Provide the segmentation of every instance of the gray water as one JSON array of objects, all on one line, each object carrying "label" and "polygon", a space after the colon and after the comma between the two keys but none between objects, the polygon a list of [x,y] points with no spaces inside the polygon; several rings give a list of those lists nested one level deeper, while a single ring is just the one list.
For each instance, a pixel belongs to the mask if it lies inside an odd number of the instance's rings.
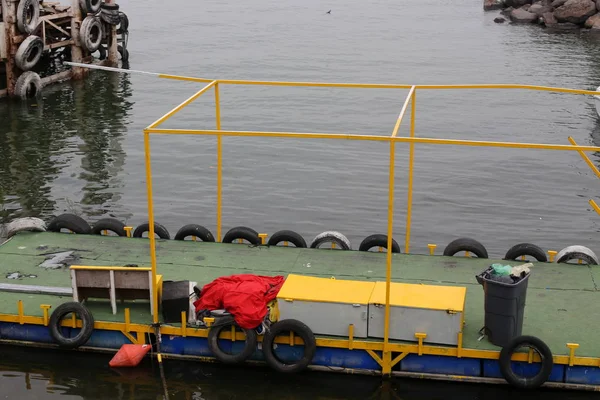
[{"label": "gray water", "polygon": [[[515,83],[594,89],[600,84],[600,38],[586,33],[550,33],[537,26],[494,24],[497,12],[483,13],[480,0],[320,1],[258,0],[246,3],[210,0],[194,3],[179,0],[135,2],[123,0],[119,3],[130,19],[130,69],[210,78],[420,84]],[[198,90],[201,85],[142,76],[95,71],[84,82],[70,82],[46,88],[39,102],[0,102],[0,198],[3,202],[2,219],[36,215],[46,219],[63,212],[77,212],[91,223],[108,215],[135,226],[147,220],[142,129]],[[468,236],[483,242],[492,257],[500,257],[515,243],[532,242],[547,250],[578,244],[600,251],[596,241],[600,218],[589,206],[588,199],[598,199],[597,179],[576,152],[417,145],[416,149],[411,252],[425,253],[428,243],[438,243],[438,253],[454,238]],[[309,240],[324,230],[338,230],[347,236],[355,249],[366,235],[386,232],[388,146],[381,143],[322,140],[223,138],[223,232],[238,224],[271,234],[280,229],[293,229]],[[591,97],[539,92],[537,91],[418,91],[416,134],[424,137],[568,144],[568,135],[579,143],[600,145],[600,129]],[[222,129],[390,135],[408,90],[393,90],[227,86],[221,87]],[[152,162],[156,220],[173,234],[186,223],[200,223],[215,233],[216,140],[211,137],[152,136]],[[167,123],[164,127],[214,129],[214,97],[210,91]],[[397,145],[394,238],[404,244],[408,145]],[[410,118],[408,114],[399,135],[409,135]],[[600,163],[598,154],[589,154],[596,166]]]}]

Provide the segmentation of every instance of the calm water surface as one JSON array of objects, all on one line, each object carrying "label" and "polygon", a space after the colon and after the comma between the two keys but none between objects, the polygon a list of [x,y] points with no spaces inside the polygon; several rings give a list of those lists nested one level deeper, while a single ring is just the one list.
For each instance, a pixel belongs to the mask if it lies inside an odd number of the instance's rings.
[{"label": "calm water surface", "polygon": [[[213,78],[422,84],[519,83],[593,89],[600,85],[599,38],[580,33],[550,34],[537,27],[493,24],[497,12],[483,13],[480,0],[319,1],[259,0],[244,2],[207,0],[197,4],[181,0],[136,2],[124,0],[119,3],[130,17],[130,69]],[[71,82],[46,88],[42,99],[34,103],[0,102],[0,197],[3,219],[35,215],[46,219],[66,211],[76,212],[91,222],[110,215],[135,226],[147,220],[142,129],[199,89],[198,85],[143,76],[96,72],[83,82]],[[444,246],[455,237],[470,236],[484,243],[492,257],[502,256],[511,245],[527,241],[552,250],[579,243],[600,252],[597,242],[600,220],[587,202],[598,197],[597,180],[577,153],[416,145],[412,246],[414,252],[426,252],[428,242]],[[388,145],[368,142],[242,138],[223,139],[223,229],[243,224],[265,233],[291,228],[310,240],[323,230],[339,230],[349,238],[355,249],[366,235],[386,232]],[[591,97],[520,91],[470,91],[419,91],[417,97],[416,135],[431,137],[569,144],[568,135],[581,144],[600,144],[600,130]],[[221,89],[223,129],[382,134],[390,134],[407,90],[390,90],[226,86]],[[200,223],[215,232],[216,140],[202,137],[152,137],[155,216],[173,234],[186,223]],[[33,367],[16,356],[0,380],[0,392],[11,398],[27,394],[103,398],[97,387],[135,398],[154,398],[156,382],[145,383],[109,372],[104,359],[66,362],[54,355],[39,365],[58,374],[54,384],[41,372],[33,372],[29,391],[24,382],[25,371]],[[357,389],[344,396],[326,386],[340,379],[340,391],[356,380],[358,388],[379,384],[357,378],[313,378],[285,383],[267,374],[215,372],[210,378],[198,372],[206,367],[184,364],[173,378],[200,399],[247,398],[250,387],[285,398],[350,398]],[[394,238],[404,243],[408,145],[397,145]],[[214,128],[213,97],[209,92],[164,126],[179,128]],[[439,385],[402,383],[386,394],[389,398],[448,397],[448,391],[428,392]],[[478,398],[506,395],[502,390],[470,387],[460,396]],[[400,134],[408,135],[409,120],[407,116]],[[600,165],[599,155],[591,154],[593,162]]]}]

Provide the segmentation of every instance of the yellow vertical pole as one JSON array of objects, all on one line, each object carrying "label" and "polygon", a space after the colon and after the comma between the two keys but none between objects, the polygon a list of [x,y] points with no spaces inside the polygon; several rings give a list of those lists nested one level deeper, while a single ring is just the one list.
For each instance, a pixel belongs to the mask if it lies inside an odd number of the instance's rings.
[{"label": "yellow vertical pole", "polygon": [[[407,202],[406,227],[405,240],[405,253],[409,253],[410,249],[411,218],[412,216],[412,203],[413,181],[414,159],[414,142],[411,142],[409,146],[409,174],[408,179]],[[411,120],[410,137],[415,137],[415,128],[416,106],[416,90],[412,93],[411,108]]]},{"label": "yellow vertical pole", "polygon": [[149,238],[151,258],[152,282],[153,302],[152,306],[153,320],[154,324],[158,323],[158,301],[157,278],[156,280],[157,270],[154,225],[153,203],[152,192],[151,162],[150,151],[150,136],[149,132],[144,132],[145,157],[146,177],[148,209],[149,233]]},{"label": "yellow vertical pole", "polygon": [[[222,208],[222,136],[218,134],[217,139],[217,212],[217,236],[216,241],[219,242],[221,241]],[[216,126],[216,130],[221,130],[221,121],[219,89],[219,83],[218,82],[214,85],[215,91],[215,104]]]},{"label": "yellow vertical pole", "polygon": [[394,198],[394,186],[395,164],[395,143],[390,140],[389,180],[388,214],[387,241],[386,276],[386,300],[385,307],[384,330],[384,344],[382,358],[382,372],[385,376],[391,374],[391,353],[388,348],[389,340],[390,310],[390,296],[392,257],[393,220]]}]

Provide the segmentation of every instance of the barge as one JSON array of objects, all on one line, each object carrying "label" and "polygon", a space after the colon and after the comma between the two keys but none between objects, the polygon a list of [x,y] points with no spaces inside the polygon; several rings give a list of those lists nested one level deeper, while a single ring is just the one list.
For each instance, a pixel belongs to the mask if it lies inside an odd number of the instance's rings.
[{"label": "barge", "polygon": [[[129,228],[117,221],[105,219],[91,225],[69,213],[46,223],[36,219],[18,220],[4,227],[8,238],[0,247],[0,343],[20,345],[115,352],[125,344],[151,344],[155,356],[232,363],[264,363],[284,373],[313,369],[347,373],[510,384],[527,389],[541,387],[600,391],[600,347],[594,333],[600,267],[593,251],[581,246],[566,246],[561,252],[520,242],[501,259],[489,259],[486,249],[473,239],[461,238],[447,245],[442,254],[430,243],[430,254],[410,253],[410,238],[414,144],[502,147],[577,152],[600,179],[600,173],[584,152],[599,152],[600,147],[579,145],[570,137],[570,144],[542,144],[421,138],[415,136],[416,98],[417,90],[500,89],[542,90],[593,96],[595,91],[520,85],[456,85],[440,86],[211,80],[158,74],[163,78],[207,83],[199,91],[144,130],[148,200],[148,223]],[[390,150],[388,232],[367,237],[355,251],[340,232],[323,232],[307,245],[303,238],[291,231],[280,231],[270,236],[239,226],[221,235],[222,136],[284,137],[388,142]],[[220,122],[219,86],[225,84],[403,89],[409,92],[390,136],[314,133],[223,131]],[[150,137],[155,134],[211,135],[217,138],[217,199],[216,236],[199,224],[183,227],[172,241],[166,229],[154,221]],[[211,310],[200,316],[191,299],[202,297],[205,285],[225,277],[241,276],[281,278],[283,283],[265,310],[267,323],[251,329],[239,327],[227,310]],[[505,304],[515,312],[491,311],[488,305],[491,281],[481,284],[482,272],[495,265],[523,265],[532,267],[526,278],[526,308],[525,291]],[[406,229],[403,248],[393,239],[395,143],[410,143]],[[216,130],[163,129],[158,126],[209,90],[214,90]],[[493,313],[501,314],[499,330],[510,333],[501,342],[484,325]],[[410,105],[411,111],[411,137],[398,137],[397,132]],[[174,300],[179,318],[165,317]],[[173,287],[184,285],[183,296],[172,296]],[[588,203],[600,214],[600,208],[591,198]],[[331,242],[331,250],[321,247]]]}]

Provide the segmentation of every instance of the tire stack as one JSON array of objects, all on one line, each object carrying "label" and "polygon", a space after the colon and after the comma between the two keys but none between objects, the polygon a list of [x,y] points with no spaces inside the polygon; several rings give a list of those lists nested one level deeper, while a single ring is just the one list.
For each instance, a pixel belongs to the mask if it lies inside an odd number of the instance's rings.
[{"label": "tire stack", "polygon": [[17,28],[20,33],[28,35],[20,44],[15,55],[15,63],[18,69],[22,72],[16,80],[14,95],[23,99],[33,98],[38,96],[41,91],[42,85],[40,76],[36,72],[32,71],[41,58],[44,50],[44,44],[42,40],[39,36],[33,34],[37,29],[39,23],[40,11],[40,5],[38,0],[19,0],[17,8]]},{"label": "tire stack", "polygon": [[122,61],[127,62],[129,57],[127,49],[128,28],[129,22],[127,15],[119,10],[119,4],[107,4],[100,0],[79,0],[83,11],[88,13],[82,24],[80,32],[81,40],[84,47],[90,54],[98,52],[97,58],[103,60],[107,58],[109,39],[113,26],[117,27],[117,36],[116,40],[121,43],[117,47]]}]

